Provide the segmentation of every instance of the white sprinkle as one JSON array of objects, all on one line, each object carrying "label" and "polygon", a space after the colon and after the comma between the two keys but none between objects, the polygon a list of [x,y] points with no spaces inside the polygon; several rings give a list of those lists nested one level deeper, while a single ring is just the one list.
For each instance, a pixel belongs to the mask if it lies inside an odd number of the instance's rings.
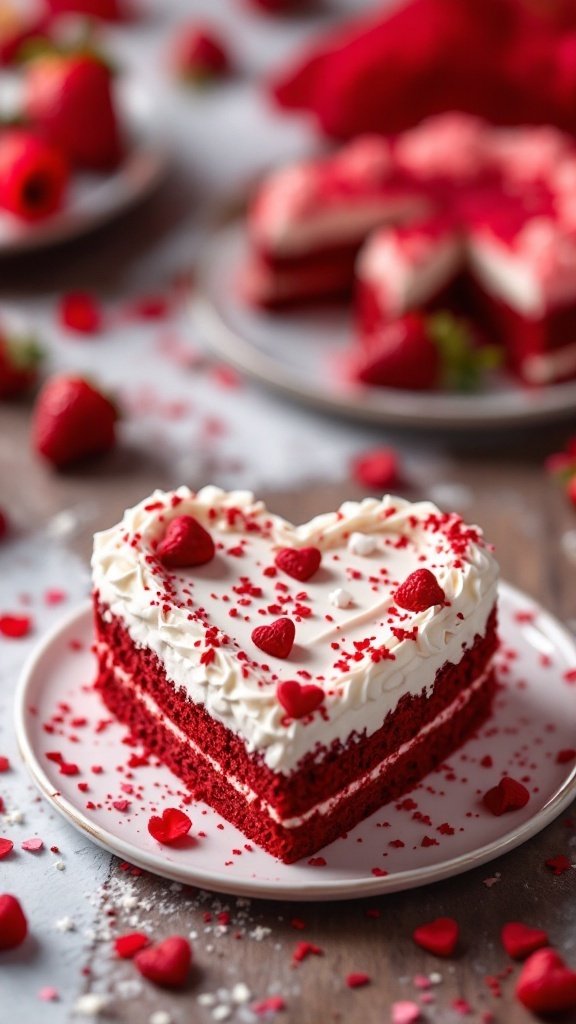
[{"label": "white sprinkle", "polygon": [[353,602],[352,596],[349,592],[342,588],[337,588],[329,594],[329,601],[334,606],[341,609],[348,608]]},{"label": "white sprinkle", "polygon": [[226,1020],[231,1016],[232,1012],[231,1008],[226,1005],[222,1004],[215,1007],[212,1011],[212,1018],[217,1021],[222,1021]]},{"label": "white sprinkle", "polygon": [[20,810],[15,810],[4,815],[4,820],[7,825],[21,824],[24,822],[24,815]]},{"label": "white sprinkle", "polygon": [[175,892],[179,892],[183,889],[183,885],[180,883],[176,882],[172,882],[169,887],[170,891]]},{"label": "white sprinkle", "polygon": [[124,999],[134,999],[141,995],[143,987],[140,981],[136,979],[125,979],[117,983],[116,990],[120,997]]},{"label": "white sprinkle", "polygon": [[76,926],[74,920],[70,917],[67,916],[60,919],[55,922],[55,926],[56,930],[63,932],[70,932],[75,930]]},{"label": "white sprinkle", "polygon": [[231,995],[232,1001],[236,1004],[242,1004],[248,1002],[251,997],[251,992],[245,983],[239,982],[234,985],[231,991]]},{"label": "white sprinkle", "polygon": [[59,860],[54,863],[54,865],[55,869],[61,871],[65,870],[65,865],[63,861]]},{"label": "white sprinkle", "polygon": [[429,975],[429,980],[432,985],[437,985],[441,983],[443,979],[442,975],[437,972],[431,972]]},{"label": "white sprinkle", "polygon": [[139,901],[137,896],[131,895],[124,895],[121,900],[121,906],[126,910],[130,910],[135,909],[138,905]]},{"label": "white sprinkle", "polygon": [[172,1024],[173,1019],[168,1012],[160,1010],[152,1013],[149,1019],[149,1024]]},{"label": "white sprinkle", "polygon": [[216,998],[214,994],[209,992],[205,993],[202,993],[197,997],[197,1001],[200,1005],[209,1007],[214,1006],[216,1002]]},{"label": "white sprinkle", "polygon": [[251,938],[255,939],[257,941],[263,941],[267,936],[271,934],[271,928],[263,926],[256,926],[249,934]]},{"label": "white sprinkle", "polygon": [[351,553],[363,556],[371,555],[377,548],[378,542],[376,536],[355,532],[351,534],[348,543],[348,549]]},{"label": "white sprinkle", "polygon": [[110,1006],[111,1002],[110,997],[104,994],[88,993],[79,997],[75,1003],[74,1010],[77,1014],[88,1017],[96,1017],[105,1013]]}]

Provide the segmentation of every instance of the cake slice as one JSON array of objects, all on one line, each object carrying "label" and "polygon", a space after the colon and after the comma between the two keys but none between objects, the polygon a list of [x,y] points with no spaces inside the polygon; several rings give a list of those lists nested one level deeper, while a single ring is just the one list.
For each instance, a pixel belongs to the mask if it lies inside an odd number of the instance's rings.
[{"label": "cake slice", "polygon": [[183,487],[172,493],[157,492],[126,513],[121,523],[95,536],[93,567],[98,673],[96,685],[106,704],[151,754],[156,754],[183,781],[197,800],[205,801],[268,852],[288,863],[312,854],[414,784],[447,757],[488,716],[495,687],[492,659],[496,646],[497,566],[478,529],[426,502],[411,504],[398,497],[344,503],[341,508],[297,527],[270,512],[250,494],[207,487],[196,494]]},{"label": "cake slice", "polygon": [[272,173],[265,180],[256,195],[249,213],[250,259],[242,278],[243,295],[253,304],[272,307],[312,298],[316,299],[351,292],[355,257],[362,242],[375,227],[388,222],[397,223],[423,214],[433,206],[420,188],[405,181],[397,172],[392,160],[389,140],[376,136],[363,136],[334,155],[296,164]]}]

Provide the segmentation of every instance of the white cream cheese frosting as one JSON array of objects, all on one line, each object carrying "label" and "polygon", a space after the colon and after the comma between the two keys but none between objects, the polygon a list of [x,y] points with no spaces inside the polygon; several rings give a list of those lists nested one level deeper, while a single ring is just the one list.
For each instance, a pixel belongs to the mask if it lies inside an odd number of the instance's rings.
[{"label": "white cream cheese frosting", "polygon": [[[405,693],[416,694],[432,687],[436,673],[446,662],[458,663],[477,635],[482,635],[496,599],[498,566],[477,528],[465,526],[458,516],[441,513],[431,502],[410,503],[396,496],[347,503],[298,527],[271,513],[247,491],[227,492],[208,486],[195,494],[183,486],[174,492],[158,492],[126,512],[120,524],[96,535],[92,562],[94,587],[108,615],[119,617],[136,645],[154,650],[170,680],[216,719],[243,738],[249,751],[261,751],[267,766],[288,775],[306,754],[328,748],[335,739],[345,743],[352,733],[374,733]],[[209,530],[216,544],[216,557],[206,565],[187,569],[165,570],[154,552],[170,521],[180,515],[192,515]],[[408,612],[394,605],[393,593],[411,572],[428,567],[445,592],[446,602],[419,612]],[[275,693],[278,682],[289,680],[318,685],[326,692],[321,709],[305,719],[289,720]],[[287,660],[268,656],[251,641],[252,630],[283,616],[291,618],[296,628],[295,644]],[[278,549],[314,546],[322,552],[321,568],[308,580],[301,583],[273,565]],[[347,591],[353,602],[338,608],[329,597],[337,588]],[[370,550],[359,554],[358,535],[370,537]]]}]

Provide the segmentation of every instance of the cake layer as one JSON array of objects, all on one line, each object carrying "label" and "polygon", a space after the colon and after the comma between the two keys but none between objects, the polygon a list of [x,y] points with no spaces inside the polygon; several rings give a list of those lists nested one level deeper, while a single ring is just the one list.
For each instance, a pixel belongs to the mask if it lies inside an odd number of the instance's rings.
[{"label": "cake layer", "polygon": [[100,672],[98,686],[111,675],[124,686],[126,699],[143,702],[150,713],[160,717],[167,728],[175,727],[182,739],[200,747],[222,775],[234,777],[280,819],[295,817],[337,793],[393,755],[398,748],[412,741],[427,723],[442,714],[481,676],[486,674],[496,647],[496,612],[491,613],[484,636],[477,636],[471,646],[456,653],[457,663],[445,663],[421,691],[412,695],[406,693],[394,708],[390,708],[371,733],[353,730],[343,741],[337,740],[305,754],[289,775],[276,772],[267,765],[261,752],[248,752],[241,738],[209,715],[203,707],[191,700],[182,688],[175,687],[155,653],[135,645],[121,622],[96,602],[96,631]]},{"label": "cake layer", "polygon": [[316,852],[345,833],[388,801],[398,798],[449,757],[489,715],[496,684],[493,670],[483,674],[415,738],[364,775],[360,775],[337,796],[327,800],[299,819],[280,820],[262,800],[247,793],[235,778],[222,773],[199,746],[191,744],[187,736],[163,719],[112,669],[103,668],[98,677],[98,689],[111,712],[129,727],[132,736],[151,754],[155,755],[179,777],[196,799],[204,801],[239,829],[246,837],[286,863],[291,863]]},{"label": "cake layer", "polygon": [[[483,637],[496,599],[497,566],[478,529],[466,526],[458,516],[442,513],[430,502],[411,504],[399,498],[346,503],[339,509],[298,528],[271,514],[248,493],[205,488],[196,495],[182,487],[172,494],[157,493],[131,510],[117,527],[96,536],[93,566],[95,587],[107,613],[121,622],[135,646],[155,652],[169,680],[243,741],[250,751],[261,751],[267,767],[289,775],[306,755],[347,740],[351,733],[372,735],[406,692],[412,696],[431,686],[445,662],[457,663],[478,635]],[[168,571],[154,551],[172,521],[188,514],[212,532],[216,555],[207,565]],[[442,589],[444,602],[411,612],[395,604],[394,593],[408,576],[426,565]],[[286,658],[269,657],[253,643],[253,629],[283,616],[291,619],[296,634],[292,653]],[[288,681],[317,688],[322,704],[314,713],[291,719],[278,699],[278,688]],[[311,549],[320,561],[318,569],[303,583],[274,564],[279,550]]]}]

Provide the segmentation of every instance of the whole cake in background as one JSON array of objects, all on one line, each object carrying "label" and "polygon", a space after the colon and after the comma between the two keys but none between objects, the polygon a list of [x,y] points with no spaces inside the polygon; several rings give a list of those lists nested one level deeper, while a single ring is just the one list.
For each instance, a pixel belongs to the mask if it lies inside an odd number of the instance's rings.
[{"label": "whole cake in background", "polygon": [[248,492],[225,492],[211,485],[195,494],[185,487],[169,493],[158,492],[125,513],[121,523],[95,536],[93,566],[98,668],[96,686],[109,709],[131,729],[131,734],[178,775],[197,799],[207,802],[257,844],[287,863],[312,854],[407,789],[450,755],[488,716],[495,688],[497,566],[478,529],[426,502],[413,504],[393,496],[347,503],[298,527],[271,513]]},{"label": "whole cake in background", "polygon": [[550,127],[494,128],[471,116],[453,113],[440,115],[394,137],[361,136],[330,156],[304,161],[271,173],[260,186],[249,212],[249,260],[242,277],[242,293],[253,304],[271,309],[357,292],[358,379],[375,384],[394,385],[379,364],[391,345],[389,326],[412,312],[442,311],[469,321],[472,335],[502,346],[508,368],[525,383],[536,386],[576,377],[576,146],[571,138]]}]

